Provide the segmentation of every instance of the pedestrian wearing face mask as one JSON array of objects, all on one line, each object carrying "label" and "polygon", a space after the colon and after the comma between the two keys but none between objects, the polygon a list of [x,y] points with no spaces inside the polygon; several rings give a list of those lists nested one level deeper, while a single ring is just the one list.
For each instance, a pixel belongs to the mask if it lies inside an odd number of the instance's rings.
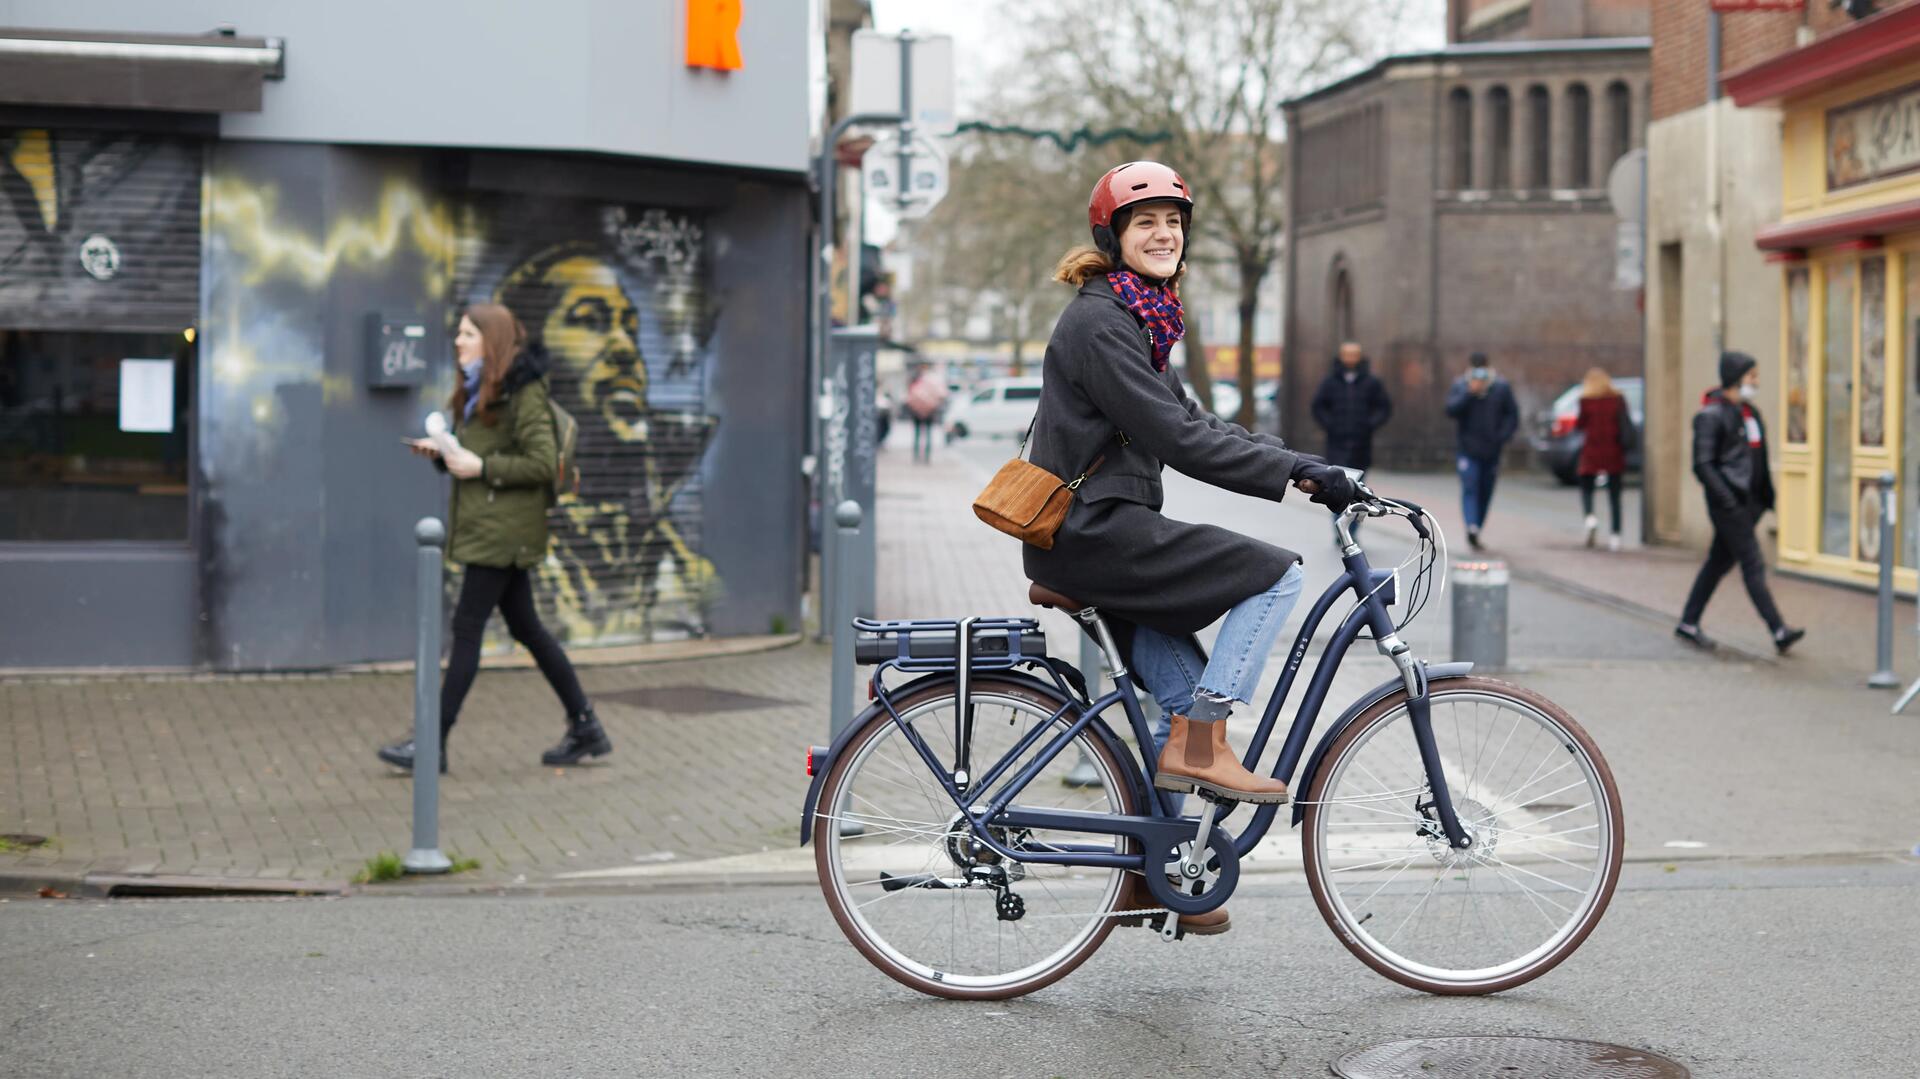
[{"label": "pedestrian wearing face mask", "polygon": [[[610,754],[612,747],[564,651],[540,621],[534,602],[532,569],[546,557],[548,544],[548,497],[555,475],[557,447],[543,352],[527,346],[525,330],[505,306],[475,304],[464,312],[454,343],[462,377],[448,404],[450,434],[408,441],[414,453],[428,457],[453,477],[449,560],[464,567],[460,592],[452,619],[452,644],[440,695],[440,770],[447,771],[446,741],[477,673],[485,624],[497,607],[513,638],[528,650],[566,711],[567,730],[560,743],[542,754],[543,765],[571,765]],[[411,771],[416,753],[410,738],[378,749],[380,760]]]},{"label": "pedestrian wearing face mask", "polygon": [[1756,402],[1759,379],[1756,360],[1742,352],[1725,352],[1719,362],[1720,386],[1706,393],[1693,421],[1693,469],[1703,486],[1714,531],[1713,543],[1688,597],[1674,634],[1698,647],[1711,650],[1715,643],[1702,632],[1699,624],[1705,608],[1720,580],[1737,564],[1753,604],[1768,627],[1778,653],[1784,654],[1806,634],[1804,629],[1789,627],[1777,608],[1765,579],[1764,559],[1754,532],[1761,516],[1774,507],[1774,491],[1770,477],[1764,426]]}]

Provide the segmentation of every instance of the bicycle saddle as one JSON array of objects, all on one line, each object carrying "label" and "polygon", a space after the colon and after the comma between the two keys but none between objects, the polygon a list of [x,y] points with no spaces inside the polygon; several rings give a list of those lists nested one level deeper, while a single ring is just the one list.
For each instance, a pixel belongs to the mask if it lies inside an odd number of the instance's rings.
[{"label": "bicycle saddle", "polygon": [[1085,605],[1080,602],[1036,582],[1030,582],[1028,598],[1031,603],[1042,607],[1057,608],[1068,614],[1077,614]]}]

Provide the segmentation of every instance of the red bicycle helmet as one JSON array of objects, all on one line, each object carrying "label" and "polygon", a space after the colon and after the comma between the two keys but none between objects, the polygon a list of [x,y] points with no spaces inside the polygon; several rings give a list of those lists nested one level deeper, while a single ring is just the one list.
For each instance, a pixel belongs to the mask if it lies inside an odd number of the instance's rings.
[{"label": "red bicycle helmet", "polygon": [[1136,161],[1123,164],[1108,171],[1094,186],[1089,203],[1089,222],[1096,246],[1117,262],[1120,250],[1112,229],[1113,215],[1129,207],[1147,202],[1173,201],[1182,207],[1183,224],[1190,228],[1193,200],[1189,189],[1180,176],[1168,166],[1155,161]]}]

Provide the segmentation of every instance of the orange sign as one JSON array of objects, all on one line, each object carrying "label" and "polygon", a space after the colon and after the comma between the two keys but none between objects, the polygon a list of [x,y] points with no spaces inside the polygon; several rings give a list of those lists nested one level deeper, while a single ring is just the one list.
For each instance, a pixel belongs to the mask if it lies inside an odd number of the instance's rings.
[{"label": "orange sign", "polygon": [[738,32],[742,19],[742,0],[687,0],[687,28],[685,62],[688,66],[730,71],[742,68],[743,64],[738,42]]}]

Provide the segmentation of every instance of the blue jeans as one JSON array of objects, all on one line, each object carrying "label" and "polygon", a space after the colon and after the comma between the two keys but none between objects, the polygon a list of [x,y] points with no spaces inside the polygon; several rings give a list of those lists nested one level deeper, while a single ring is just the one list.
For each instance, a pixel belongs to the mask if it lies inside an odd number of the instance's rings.
[{"label": "blue jeans", "polygon": [[1170,735],[1172,715],[1188,715],[1199,692],[1249,703],[1276,638],[1304,588],[1304,572],[1297,563],[1272,587],[1235,604],[1225,617],[1210,660],[1204,659],[1188,636],[1174,636],[1142,626],[1135,629],[1130,662],[1162,709],[1152,728],[1156,754]]},{"label": "blue jeans", "polygon": [[1463,455],[1457,458],[1457,469],[1460,477],[1463,514],[1467,528],[1477,530],[1482,527],[1491,503],[1499,468],[1499,458],[1482,459]]}]

